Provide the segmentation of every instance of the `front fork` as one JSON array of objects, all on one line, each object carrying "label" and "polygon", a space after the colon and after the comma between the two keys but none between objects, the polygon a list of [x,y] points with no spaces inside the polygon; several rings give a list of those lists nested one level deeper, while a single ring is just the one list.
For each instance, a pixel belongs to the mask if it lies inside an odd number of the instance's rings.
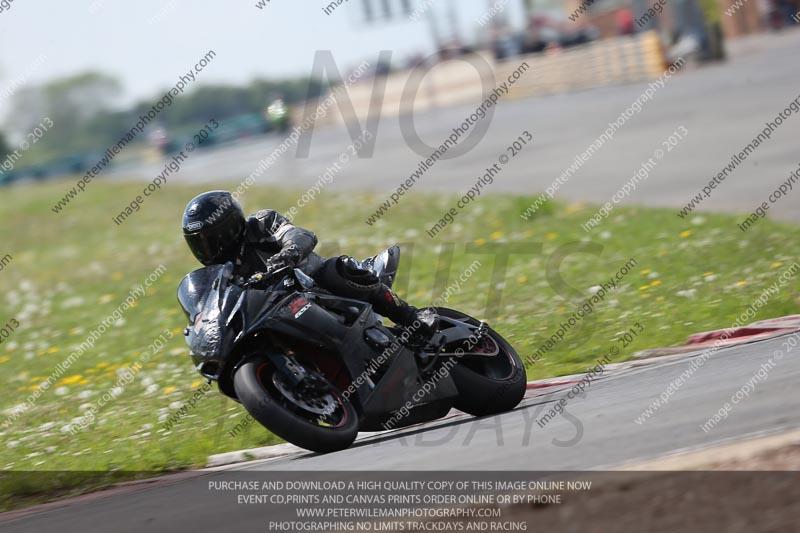
[{"label": "front fork", "polygon": [[270,361],[273,365],[278,373],[285,379],[285,382],[295,388],[308,378],[307,370],[295,360],[293,356],[288,355],[281,353],[270,352],[267,356]]}]

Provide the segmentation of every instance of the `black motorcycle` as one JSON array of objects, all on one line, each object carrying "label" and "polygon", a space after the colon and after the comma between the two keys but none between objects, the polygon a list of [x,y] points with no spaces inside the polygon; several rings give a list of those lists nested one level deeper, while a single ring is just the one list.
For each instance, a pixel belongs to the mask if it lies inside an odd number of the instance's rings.
[{"label": "black motorcycle", "polygon": [[[190,323],[185,332],[195,367],[206,378],[217,381],[220,392],[241,403],[254,419],[277,435],[298,446],[323,454],[349,447],[360,431],[376,431],[399,428],[445,416],[454,407],[477,417],[508,411],[519,405],[526,389],[526,376],[522,361],[510,344],[486,324],[456,310],[439,308],[440,330],[427,342],[421,342],[410,327],[386,326],[368,303],[336,296],[315,285],[313,280],[299,269],[285,269],[256,286],[235,276],[232,263],[202,268],[187,275],[178,288],[178,298]],[[399,263],[400,249],[395,246],[361,263],[375,272],[387,286],[392,284]]]}]

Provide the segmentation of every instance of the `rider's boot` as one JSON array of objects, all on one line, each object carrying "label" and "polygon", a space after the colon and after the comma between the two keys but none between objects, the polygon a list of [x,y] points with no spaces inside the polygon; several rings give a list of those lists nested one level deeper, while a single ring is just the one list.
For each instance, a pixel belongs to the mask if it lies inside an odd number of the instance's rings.
[{"label": "rider's boot", "polygon": [[397,324],[405,327],[409,334],[419,340],[425,345],[438,330],[439,318],[433,307],[419,309],[410,305],[399,297],[388,287],[383,285],[376,300],[373,304],[375,311],[381,315],[385,316]]}]

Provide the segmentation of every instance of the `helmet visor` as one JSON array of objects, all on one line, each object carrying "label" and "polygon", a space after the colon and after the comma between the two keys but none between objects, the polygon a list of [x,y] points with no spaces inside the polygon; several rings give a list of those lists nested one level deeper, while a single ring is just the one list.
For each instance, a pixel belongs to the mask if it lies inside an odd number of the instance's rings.
[{"label": "helmet visor", "polygon": [[222,253],[226,247],[225,244],[230,245],[230,242],[224,243],[220,235],[201,232],[197,232],[183,235],[190,249],[194,255],[202,264],[207,265],[215,264],[221,259]]}]

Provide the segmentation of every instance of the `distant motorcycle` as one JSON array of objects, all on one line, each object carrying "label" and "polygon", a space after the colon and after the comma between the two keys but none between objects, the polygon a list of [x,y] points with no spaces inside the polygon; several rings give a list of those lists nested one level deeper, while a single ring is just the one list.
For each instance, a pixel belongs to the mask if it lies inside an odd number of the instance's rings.
[{"label": "distant motorcycle", "polygon": [[281,99],[276,99],[268,106],[265,112],[265,118],[274,130],[283,133],[287,132],[291,128],[291,123],[289,109],[286,103]]},{"label": "distant motorcycle", "polygon": [[[256,287],[234,275],[232,263],[202,268],[186,276],[179,286],[178,299],[190,323],[184,332],[197,370],[206,378],[217,381],[220,392],[241,403],[254,419],[281,438],[308,450],[325,453],[348,448],[359,432],[398,428],[443,417],[454,407],[477,417],[508,411],[519,405],[527,386],[523,362],[510,344],[486,324],[456,310],[440,308],[440,330],[425,344],[404,328],[384,325],[369,303],[335,296],[316,286],[313,280],[299,269],[285,269]],[[392,284],[399,263],[400,249],[395,246],[361,263],[375,272],[387,286]]]}]

